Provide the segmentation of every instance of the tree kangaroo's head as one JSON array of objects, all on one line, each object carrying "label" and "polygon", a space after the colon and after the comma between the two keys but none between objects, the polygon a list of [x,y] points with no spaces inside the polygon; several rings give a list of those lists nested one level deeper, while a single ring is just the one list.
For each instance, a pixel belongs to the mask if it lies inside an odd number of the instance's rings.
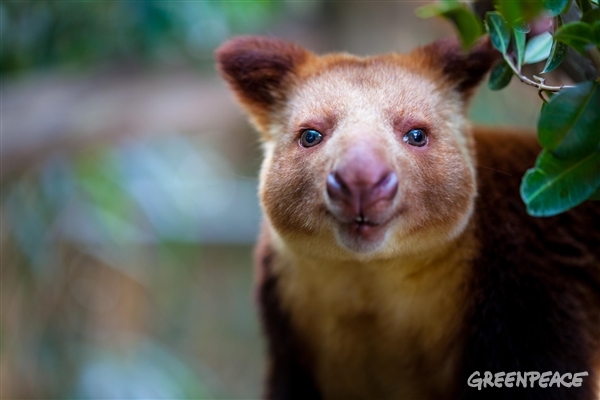
[{"label": "tree kangaroo's head", "polygon": [[260,175],[260,198],[269,223],[283,242],[307,254],[327,257],[356,258],[389,257],[428,249],[446,242],[462,232],[472,213],[476,191],[473,146],[469,124],[465,116],[466,106],[477,84],[496,60],[495,52],[485,40],[465,54],[456,40],[442,40],[404,55],[394,54],[363,58],[345,54],[318,56],[295,44],[276,39],[260,37],[239,37],[228,41],[217,50],[218,67],[263,137],[265,156]]}]

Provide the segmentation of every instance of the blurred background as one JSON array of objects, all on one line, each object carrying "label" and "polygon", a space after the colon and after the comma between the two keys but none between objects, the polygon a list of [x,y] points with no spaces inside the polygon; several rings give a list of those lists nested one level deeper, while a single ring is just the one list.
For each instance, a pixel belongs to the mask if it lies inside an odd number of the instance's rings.
[{"label": "blurred background", "polygon": [[[364,55],[407,50],[453,33],[453,28],[442,19],[418,20],[413,9],[427,2],[293,1],[37,1],[4,1],[0,2],[1,73],[1,232],[0,399],[42,399],[251,399],[260,397],[265,362],[264,349],[252,296],[252,247],[261,217],[255,190],[260,151],[256,136],[214,70],[213,50],[232,35],[252,33],[274,35],[295,41],[317,52],[346,51]],[[535,126],[540,103],[535,91],[513,81],[508,90],[491,93],[484,87],[478,94],[470,115],[478,123]]]}]

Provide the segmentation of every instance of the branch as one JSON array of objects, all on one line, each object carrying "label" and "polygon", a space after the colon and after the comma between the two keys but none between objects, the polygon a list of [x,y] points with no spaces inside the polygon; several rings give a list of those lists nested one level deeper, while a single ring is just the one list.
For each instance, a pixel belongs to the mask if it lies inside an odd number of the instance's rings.
[{"label": "branch", "polygon": [[504,54],[503,57],[506,62],[517,77],[524,83],[531,86],[536,87],[540,91],[558,92],[562,89],[572,87],[572,86],[563,85],[561,86],[549,86],[542,83],[544,82],[536,82],[521,74],[512,61],[508,55]]}]

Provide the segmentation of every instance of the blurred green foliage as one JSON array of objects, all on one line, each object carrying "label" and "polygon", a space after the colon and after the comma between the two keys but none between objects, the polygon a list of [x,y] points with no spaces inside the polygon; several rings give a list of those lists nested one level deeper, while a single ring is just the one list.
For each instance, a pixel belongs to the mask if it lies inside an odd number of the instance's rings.
[{"label": "blurred green foliage", "polygon": [[118,145],[97,147],[74,156],[57,151],[43,163],[17,179],[4,181],[0,212],[3,216],[2,265],[3,277],[11,286],[2,285],[11,308],[3,308],[1,353],[3,365],[11,370],[10,381],[2,393],[19,398],[155,398],[200,399],[256,395],[257,375],[251,380],[234,375],[235,369],[256,368],[261,352],[258,342],[258,329],[250,299],[251,272],[249,246],[229,245],[208,249],[204,241],[211,236],[209,212],[217,216],[210,193],[225,205],[234,193],[227,189],[231,175],[203,139],[173,134],[143,141],[123,141]]},{"label": "blurred green foliage", "polygon": [[[57,146],[18,174],[2,178],[0,251],[2,255],[2,312],[0,316],[0,373],[2,398],[127,398],[257,398],[262,351],[256,319],[251,300],[251,246],[260,213],[254,196],[256,181],[234,176],[231,164],[200,136],[189,137],[172,132],[152,138],[148,136],[102,145],[92,141],[72,152]],[[164,64],[193,64],[213,69],[213,49],[231,35],[261,31],[278,19],[282,1],[125,1],[63,0],[15,1],[0,1],[0,73],[7,82],[22,71],[24,80],[31,79],[30,70],[67,68],[71,71],[104,64],[137,63],[145,69]],[[5,140],[13,139],[18,132],[6,130]],[[223,224],[223,214],[238,216]]]},{"label": "blurred green foliage", "polygon": [[243,1],[96,1],[92,0],[70,1],[39,0],[35,1],[3,1],[0,6],[2,45],[0,73],[36,67],[44,67],[60,64],[72,64],[76,66],[85,66],[109,60],[122,59],[140,59],[144,61],[168,61],[182,58],[194,61],[212,58],[212,49],[231,34],[252,32],[265,25],[275,17],[280,9],[281,0]]}]

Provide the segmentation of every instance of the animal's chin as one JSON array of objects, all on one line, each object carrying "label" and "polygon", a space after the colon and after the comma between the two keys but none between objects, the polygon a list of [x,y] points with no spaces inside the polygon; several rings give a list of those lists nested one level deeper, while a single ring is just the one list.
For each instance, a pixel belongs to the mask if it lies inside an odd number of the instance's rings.
[{"label": "animal's chin", "polygon": [[378,250],[384,243],[388,232],[390,228],[392,218],[382,223],[356,222],[346,222],[336,221],[335,228],[337,238],[343,247],[354,252],[361,253],[369,253]]}]

